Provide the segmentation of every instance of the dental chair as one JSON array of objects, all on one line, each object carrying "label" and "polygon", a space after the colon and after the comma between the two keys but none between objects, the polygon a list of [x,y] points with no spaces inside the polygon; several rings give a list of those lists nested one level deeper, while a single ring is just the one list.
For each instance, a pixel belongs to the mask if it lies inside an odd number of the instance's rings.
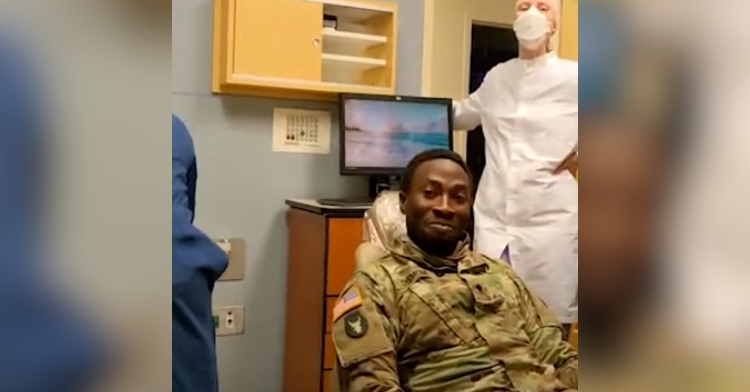
[{"label": "dental chair", "polygon": [[572,346],[577,350],[578,350],[578,324],[574,324],[572,328],[570,335],[569,341]]},{"label": "dental chair", "polygon": [[395,239],[406,234],[406,229],[405,218],[400,209],[399,195],[399,191],[385,191],[378,196],[369,210],[365,213],[364,220],[364,235],[363,242],[356,251],[355,260],[358,269],[375,262],[385,257],[394,244]]},{"label": "dental chair", "polygon": [[[399,191],[385,191],[380,194],[365,214],[364,219],[363,242],[357,249],[355,253],[356,268],[359,269],[383,259],[392,247],[396,238],[406,234],[405,218],[400,209]],[[330,381],[329,390],[323,392],[340,392],[337,370],[338,366],[337,360]]]}]

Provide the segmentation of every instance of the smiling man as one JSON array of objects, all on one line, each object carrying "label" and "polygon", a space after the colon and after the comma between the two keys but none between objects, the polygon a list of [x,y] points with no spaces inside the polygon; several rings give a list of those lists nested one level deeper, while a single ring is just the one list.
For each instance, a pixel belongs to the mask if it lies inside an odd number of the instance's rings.
[{"label": "smiling man", "polygon": [[551,311],[530,292],[507,264],[471,251],[467,234],[473,200],[472,180],[467,166],[460,156],[448,150],[430,150],[417,155],[408,165],[403,179],[400,206],[406,218],[407,235],[397,240],[394,249],[383,259],[360,269],[346,286],[333,312],[333,338],[338,358],[336,374],[341,392],[368,391],[458,392],[501,391],[565,391],[577,389],[578,354],[563,338],[563,331]]}]

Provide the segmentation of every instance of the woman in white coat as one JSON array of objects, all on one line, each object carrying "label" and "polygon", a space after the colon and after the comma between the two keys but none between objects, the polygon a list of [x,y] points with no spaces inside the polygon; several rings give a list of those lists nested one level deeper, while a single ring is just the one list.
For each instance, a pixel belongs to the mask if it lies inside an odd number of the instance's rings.
[{"label": "woman in white coat", "polygon": [[550,47],[550,40],[558,25],[556,7],[551,0],[520,0],[517,4],[517,16],[514,27],[519,43],[519,58],[495,66],[486,76],[480,88],[468,98],[454,104],[454,121],[456,129],[470,130],[482,125],[486,142],[486,164],[477,193],[474,210],[475,224],[475,249],[492,257],[502,257],[509,261],[522,278],[550,307],[564,324],[577,322],[578,204],[577,182],[572,174],[577,172],[578,112],[578,62],[559,59]]}]

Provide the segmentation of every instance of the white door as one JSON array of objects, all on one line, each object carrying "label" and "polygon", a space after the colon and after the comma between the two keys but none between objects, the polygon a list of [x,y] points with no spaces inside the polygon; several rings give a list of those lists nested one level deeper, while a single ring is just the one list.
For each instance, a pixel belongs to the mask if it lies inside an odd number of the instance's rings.
[{"label": "white door", "polygon": [[[425,4],[422,88],[422,95],[430,97],[445,97],[455,99],[461,99],[468,96],[471,49],[471,33],[473,24],[480,24],[511,27],[515,16],[515,8],[516,0],[425,0]],[[454,132],[454,150],[465,158],[467,135],[465,131]],[[559,33],[553,39],[553,47],[557,49],[559,42]],[[576,8],[576,38],[577,42],[577,6]],[[561,21],[561,28],[564,28],[564,21]]]}]

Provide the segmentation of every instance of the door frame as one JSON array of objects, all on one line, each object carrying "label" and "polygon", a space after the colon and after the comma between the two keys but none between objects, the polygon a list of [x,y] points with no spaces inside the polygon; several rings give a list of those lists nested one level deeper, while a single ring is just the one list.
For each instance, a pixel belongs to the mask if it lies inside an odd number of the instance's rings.
[{"label": "door frame", "polygon": [[[433,97],[433,85],[436,80],[444,80],[448,78],[460,78],[461,91],[452,92],[451,96],[443,97],[456,100],[466,98],[469,92],[469,80],[471,49],[470,41],[464,43],[461,56],[464,60],[463,71],[457,75],[437,74],[434,69],[434,37],[436,29],[435,23],[436,1],[457,1],[455,0],[424,0],[422,68],[421,81],[421,96]],[[453,150],[465,158],[467,146],[467,131],[456,131],[453,138],[454,142]],[[565,1],[557,0],[558,28],[552,39],[552,48],[557,51],[560,45],[560,32],[564,26],[562,22],[562,6]],[[471,29],[473,24],[498,25],[497,23],[470,18],[465,15],[464,22],[465,36],[467,40],[471,40]],[[500,24],[501,27],[512,27],[506,24]],[[468,3],[474,0],[460,0]],[[514,0],[500,0],[504,1],[516,1]]]}]

